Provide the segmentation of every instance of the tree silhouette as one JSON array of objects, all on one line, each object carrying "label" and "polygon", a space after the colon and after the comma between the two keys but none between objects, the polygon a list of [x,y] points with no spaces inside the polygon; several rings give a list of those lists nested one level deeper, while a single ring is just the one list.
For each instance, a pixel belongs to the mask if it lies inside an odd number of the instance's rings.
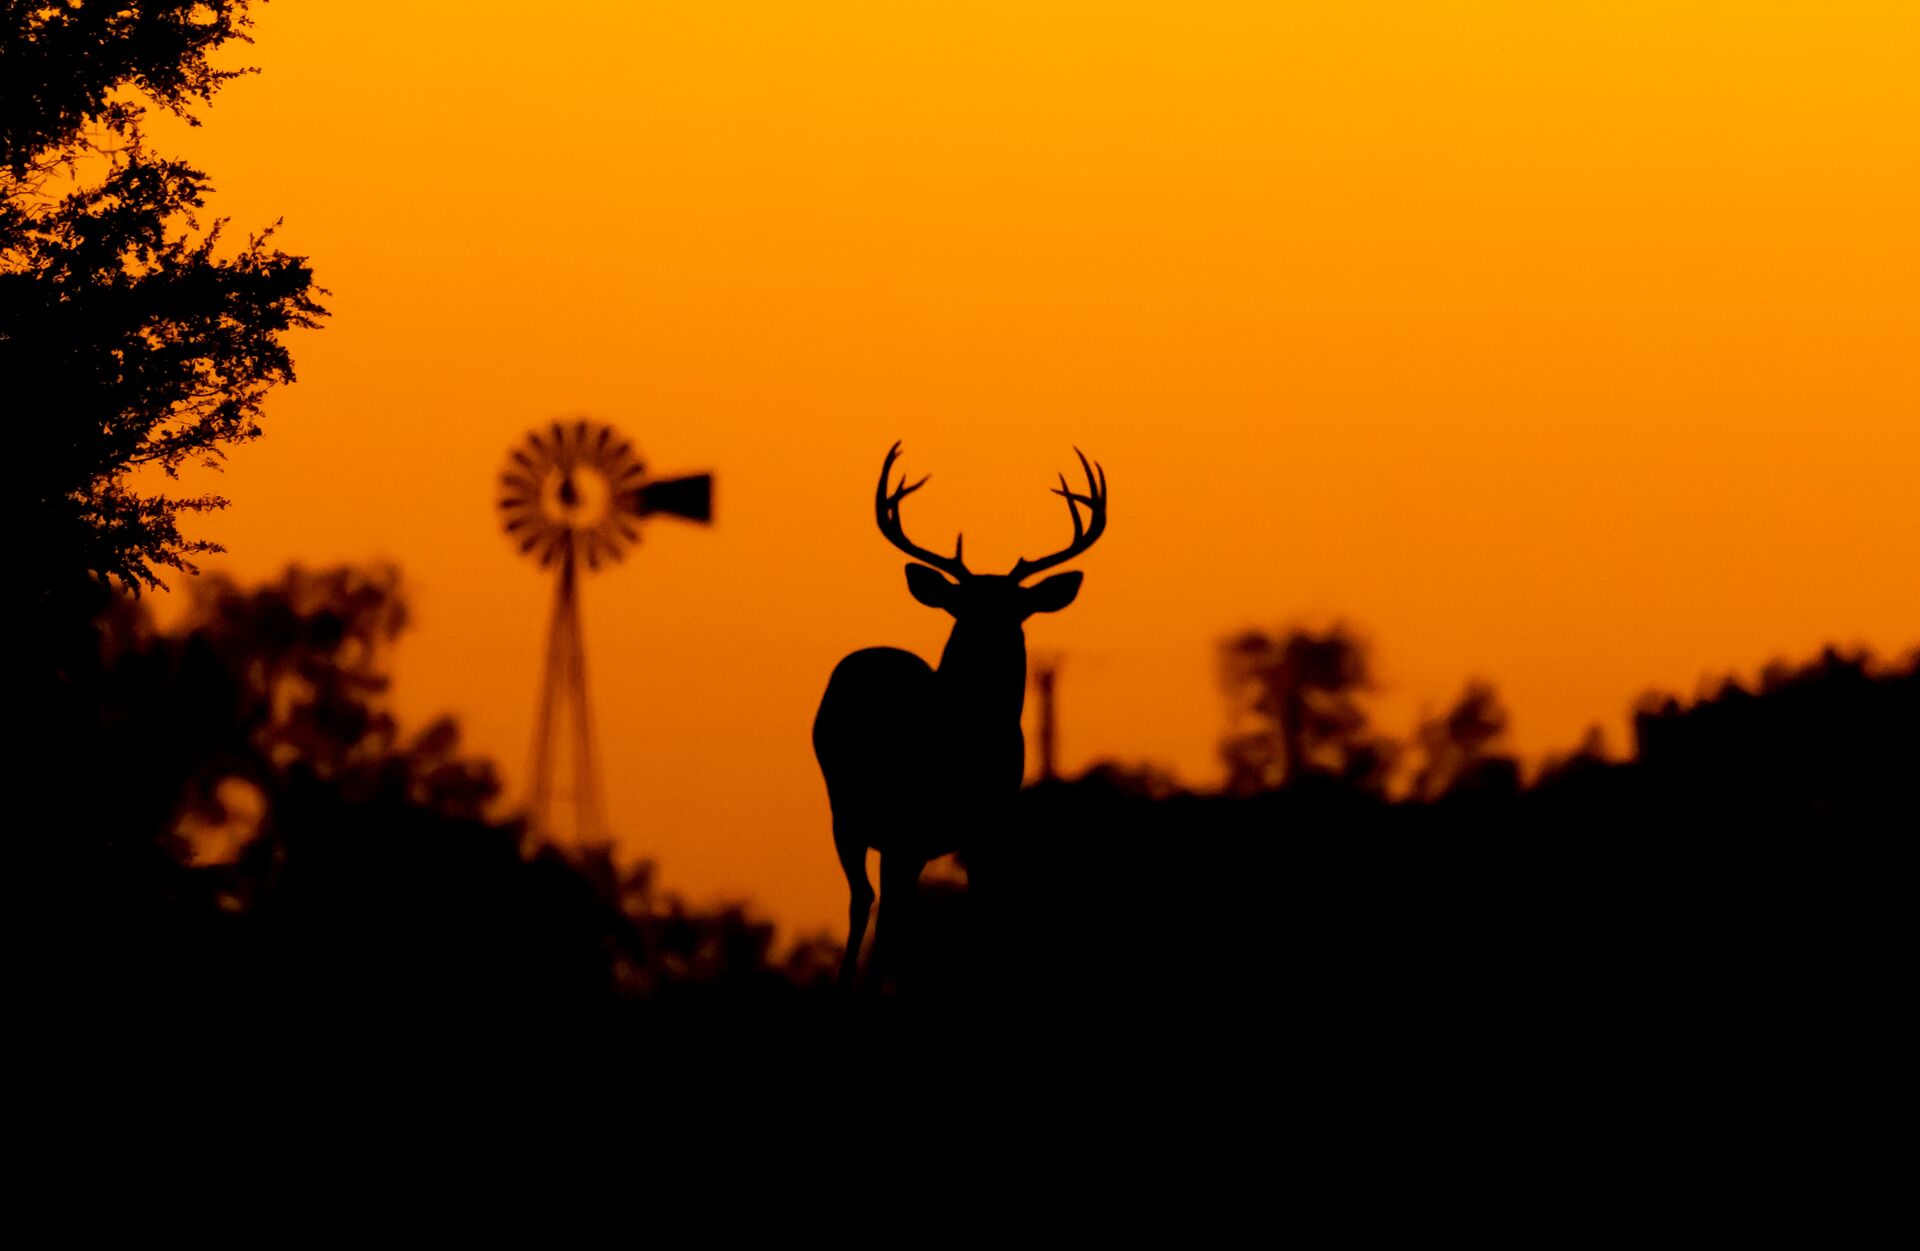
[{"label": "tree silhouette", "polygon": [[1312,777],[1337,780],[1365,790],[1380,790],[1395,756],[1392,743],[1368,733],[1368,717],[1355,698],[1371,684],[1366,648],[1346,627],[1337,624],[1321,634],[1300,628],[1273,635],[1250,630],[1225,641],[1220,650],[1222,684],[1235,708],[1235,722],[1254,727],[1232,731],[1221,747],[1228,767],[1229,791],[1244,794],[1300,783]]},{"label": "tree silhouette", "polygon": [[1492,686],[1482,681],[1470,681],[1452,708],[1440,717],[1424,720],[1415,734],[1422,761],[1413,781],[1414,798],[1432,801],[1451,793],[1500,789],[1510,792],[1518,787],[1518,767],[1511,758],[1497,755],[1492,751],[1505,736],[1509,717]]},{"label": "tree silhouette", "polygon": [[24,577],[39,609],[88,578],[137,589],[160,585],[160,569],[192,570],[191,556],[219,549],[182,531],[182,515],[224,506],[219,496],[155,493],[134,478],[142,469],[173,478],[187,464],[217,465],[228,447],[258,437],[262,401],[271,387],[294,378],[285,332],[316,326],[324,313],[306,261],[268,246],[271,228],[229,248],[221,221],[199,222],[210,186],[204,172],[152,151],[140,125],[149,107],[185,116],[241,71],[215,70],[207,56],[227,41],[246,38],[248,0],[125,0],[84,6],[9,2],[0,9],[0,371],[14,423],[14,463],[25,470],[33,544]]},{"label": "tree silhouette", "polygon": [[64,752],[35,785],[62,800],[38,835],[46,860],[20,877],[48,918],[40,934],[44,965],[68,993],[99,1003],[156,1012],[321,1014],[338,1021],[401,1017],[429,1024],[552,1013],[564,1018],[695,998],[736,1004],[774,1000],[827,979],[838,951],[817,942],[776,958],[773,927],[739,907],[695,909],[656,887],[651,864],[618,864],[607,852],[574,858],[524,844],[520,824],[493,814],[498,787],[491,764],[463,752],[456,725],[444,718],[409,734],[386,706],[386,651],[408,621],[397,573],[387,568],[292,569],[276,582],[246,588],[218,574],[195,580],[186,616],[171,630],[156,629],[144,602],[118,597],[98,628],[99,653]]}]

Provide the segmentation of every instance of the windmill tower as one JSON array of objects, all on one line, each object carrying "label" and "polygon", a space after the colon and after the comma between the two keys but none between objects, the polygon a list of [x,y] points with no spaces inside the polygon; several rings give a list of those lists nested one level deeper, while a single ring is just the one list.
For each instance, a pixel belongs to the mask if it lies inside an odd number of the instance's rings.
[{"label": "windmill tower", "polygon": [[660,513],[707,524],[713,515],[711,474],[651,480],[630,442],[608,425],[580,419],[531,432],[510,454],[501,476],[500,508],[505,532],[521,551],[555,574],[555,590],[533,741],[528,808],[529,826],[534,838],[572,849],[602,844],[610,839],[597,773],[579,603],[582,563],[590,574],[620,561],[639,540],[643,519]]}]

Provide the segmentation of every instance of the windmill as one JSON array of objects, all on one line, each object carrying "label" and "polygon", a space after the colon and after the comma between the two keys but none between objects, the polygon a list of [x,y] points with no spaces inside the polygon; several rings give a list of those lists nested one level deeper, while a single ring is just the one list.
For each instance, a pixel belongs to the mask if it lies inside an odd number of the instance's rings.
[{"label": "windmill", "polygon": [[528,810],[534,837],[571,848],[595,845],[609,840],[596,771],[579,603],[581,564],[590,573],[619,562],[639,540],[643,519],[664,514],[705,524],[712,516],[712,475],[651,479],[631,443],[609,425],[578,419],[531,432],[510,454],[501,476],[500,510],[505,531],[521,552],[556,574],[555,591],[534,737]]}]

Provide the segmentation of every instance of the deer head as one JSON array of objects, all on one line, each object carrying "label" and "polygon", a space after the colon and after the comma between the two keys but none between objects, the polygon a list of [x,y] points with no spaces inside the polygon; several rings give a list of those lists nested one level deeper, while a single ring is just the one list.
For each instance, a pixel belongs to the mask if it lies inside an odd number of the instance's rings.
[{"label": "deer head", "polygon": [[1031,614],[1062,610],[1075,600],[1083,580],[1080,572],[1057,574],[1028,587],[1026,581],[1085,552],[1105,532],[1108,495],[1103,471],[1075,448],[1087,480],[1085,493],[1072,491],[1062,473],[1056,493],[1067,502],[1074,532],[1069,546],[1038,560],[1019,559],[1007,574],[977,574],[968,569],[963,558],[964,535],[957,537],[953,556],[944,557],[917,545],[907,536],[901,516],[901,501],[925,485],[929,478],[888,486],[901,446],[897,442],[885,457],[875,497],[877,524],[890,543],[919,562],[905,567],[909,591],[922,604],[947,611],[955,621],[936,673],[948,701],[949,715],[971,725],[1007,723],[1016,734],[1026,686],[1026,646],[1023,623]]},{"label": "deer head", "polygon": [[[890,489],[891,471],[901,451],[897,441],[885,457],[875,497],[877,524],[888,541],[920,563],[905,566],[910,593],[922,604],[946,611],[956,619],[956,635],[962,625],[1017,629],[1033,613],[1058,611],[1073,603],[1083,579],[1079,571],[1056,575],[1032,586],[1023,585],[1029,578],[1084,553],[1104,533],[1107,517],[1107,489],[1104,471],[1075,449],[1088,482],[1085,494],[1071,491],[1063,474],[1054,493],[1066,499],[1075,533],[1067,548],[1037,560],[1019,559],[1007,574],[976,574],[968,569],[963,558],[964,535],[957,537],[953,556],[943,557],[915,544],[906,534],[900,512],[902,500],[925,485],[930,475],[909,484],[903,475],[899,485]],[[1079,509],[1089,510],[1084,523]]]}]

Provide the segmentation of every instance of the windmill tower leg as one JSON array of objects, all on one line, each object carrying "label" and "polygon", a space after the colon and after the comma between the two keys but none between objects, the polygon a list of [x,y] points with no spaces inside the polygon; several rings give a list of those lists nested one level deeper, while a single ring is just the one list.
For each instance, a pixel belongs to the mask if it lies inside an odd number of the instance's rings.
[{"label": "windmill tower leg", "polygon": [[573,719],[571,738],[573,746],[575,817],[574,845],[582,848],[601,845],[610,838],[605,822],[590,711],[586,655],[577,592],[569,600],[569,628],[566,636],[571,645],[570,686]]},{"label": "windmill tower leg", "polygon": [[531,768],[530,820],[535,838],[574,850],[605,842],[606,835],[591,726],[575,557],[570,544],[562,558],[550,628]]}]

